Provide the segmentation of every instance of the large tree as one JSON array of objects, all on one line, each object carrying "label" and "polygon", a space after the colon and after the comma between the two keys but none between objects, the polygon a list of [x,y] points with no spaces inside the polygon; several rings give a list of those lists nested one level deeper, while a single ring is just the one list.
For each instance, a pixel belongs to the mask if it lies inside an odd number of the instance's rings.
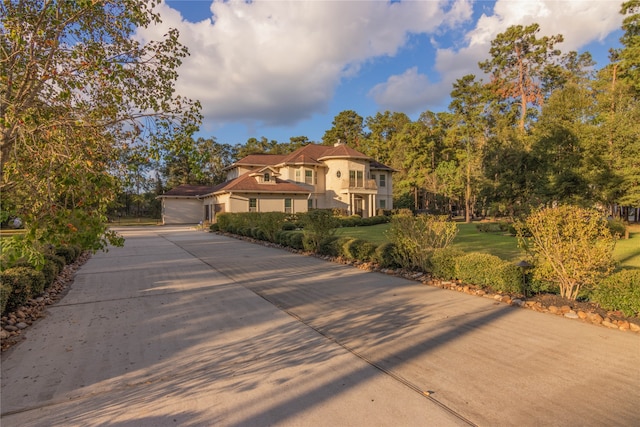
[{"label": "large tree", "polygon": [[452,125],[449,129],[449,137],[455,150],[464,178],[465,222],[471,222],[473,207],[472,199],[477,198],[479,180],[482,175],[483,154],[487,138],[487,121],[485,115],[485,109],[488,99],[486,95],[486,89],[482,82],[477,81],[475,75],[467,75],[455,81],[451,95],[452,101],[449,107],[452,114]]},{"label": "large tree", "polygon": [[406,124],[412,122],[406,114],[386,111],[383,113],[378,112],[375,116],[367,117],[364,122],[369,131],[368,135],[364,139],[361,145],[361,151],[378,161],[385,164],[390,164],[394,152],[393,140],[394,136],[401,132]]},{"label": "large tree", "polygon": [[543,102],[543,93],[541,79],[544,71],[553,60],[560,55],[560,51],[554,48],[555,44],[563,41],[563,35],[547,36],[539,38],[535,35],[540,31],[539,25],[534,23],[528,26],[517,25],[509,27],[505,32],[498,35],[491,43],[490,53],[491,59],[478,63],[481,69],[492,76],[494,89],[498,95],[507,100],[515,100],[519,107],[519,127],[521,134],[524,134],[530,105],[541,106]]},{"label": "large tree", "polygon": [[623,46],[619,53],[622,71],[621,73],[634,87],[640,94],[640,0],[631,0],[622,4],[620,12],[625,16],[622,26],[624,33],[620,40]]},{"label": "large tree", "polygon": [[154,11],[155,3],[142,0],[66,1],[42,0],[6,0],[0,6],[0,61],[2,69],[0,88],[0,185],[4,206],[8,206],[23,219],[28,230],[23,247],[52,243],[76,242],[92,248],[102,247],[106,242],[100,238],[107,236],[104,221],[105,208],[115,197],[115,183],[110,173],[118,156],[118,150],[146,144],[157,154],[162,146],[174,140],[174,132],[192,132],[200,118],[198,103],[176,95],[174,85],[182,58],[189,53],[179,42],[177,30],[170,30],[162,40],[143,41],[136,37],[136,29],[159,23],[160,17]]},{"label": "large tree", "polygon": [[364,137],[364,119],[353,110],[346,110],[339,113],[334,119],[332,123],[332,128],[326,131],[322,138],[323,144],[326,145],[333,145],[339,141],[352,147],[358,149]]}]

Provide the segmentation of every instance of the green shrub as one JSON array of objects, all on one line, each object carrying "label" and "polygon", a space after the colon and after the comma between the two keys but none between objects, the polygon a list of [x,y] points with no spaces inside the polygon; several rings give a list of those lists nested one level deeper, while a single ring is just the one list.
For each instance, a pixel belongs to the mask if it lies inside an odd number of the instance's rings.
[{"label": "green shrub", "polygon": [[310,252],[315,252],[318,250],[319,244],[317,248],[316,245],[311,236],[307,234],[303,234],[303,242],[302,240],[303,248],[304,250]]},{"label": "green shrub", "polygon": [[396,268],[400,266],[396,259],[397,256],[395,244],[388,242],[380,245],[376,248],[375,252],[374,259],[378,264],[382,268]]},{"label": "green shrub", "polygon": [[464,282],[490,288],[498,292],[511,292],[516,293],[522,291],[522,273],[518,267],[493,255],[473,252],[465,255],[459,258],[456,266],[457,278]]},{"label": "green shrub", "polygon": [[343,251],[343,255],[348,259],[352,260],[369,261],[373,256],[375,252],[376,245],[371,242],[361,239],[351,239],[342,244]]},{"label": "green shrub", "polygon": [[214,223],[209,226],[209,231],[212,232],[217,232],[221,229],[220,228],[218,223]]},{"label": "green shrub", "polygon": [[497,281],[492,287],[496,292],[515,293],[520,293],[524,291],[523,286],[524,286],[523,279],[522,270],[514,264],[503,260],[501,265],[497,272]]},{"label": "green shrub", "polygon": [[5,273],[0,271],[0,314],[4,314],[9,299],[12,292],[12,288],[9,283],[5,279]]},{"label": "green shrub", "polygon": [[[15,263],[14,267],[23,267],[32,269],[38,271],[42,272],[44,281],[44,288],[48,288],[53,282],[57,276],[60,271],[59,267],[59,263],[55,262],[49,259],[46,254],[43,258],[44,262],[41,266],[35,267],[25,260],[21,260]],[[64,265],[63,261],[60,262]]]},{"label": "green shrub", "polygon": [[352,240],[352,238],[347,236],[342,236],[333,242],[334,249],[335,247],[336,256],[347,258],[347,256],[344,251],[345,244],[351,240]]},{"label": "green shrub", "polygon": [[282,224],[282,228],[281,229],[285,231],[289,231],[296,230],[297,227],[295,223],[290,222],[286,222]]},{"label": "green shrub", "polygon": [[428,215],[397,215],[392,217],[391,224],[387,232],[388,239],[396,245],[397,260],[400,265],[405,268],[427,271],[429,267],[429,259],[434,249],[447,247],[455,237],[458,231],[456,224],[445,217],[439,217]]},{"label": "green shrub", "polygon": [[321,255],[325,255],[335,257],[339,256],[340,254],[339,248],[337,247],[336,243],[338,240],[338,236],[330,236],[321,240],[318,245],[317,253]]},{"label": "green shrub", "polygon": [[317,247],[322,240],[335,234],[338,223],[331,210],[319,209],[313,209],[306,213],[299,215],[299,219],[303,227],[303,231],[308,237],[309,246],[314,248],[313,252],[317,251]]},{"label": "green shrub", "polygon": [[66,264],[72,264],[75,260],[76,256],[76,252],[74,248],[69,246],[63,246],[56,248],[55,254],[63,258],[64,258]]},{"label": "green shrub", "polygon": [[46,289],[50,287],[53,283],[60,272],[59,265],[55,262],[46,258],[43,266],[41,271],[42,271],[45,282],[44,283],[44,288]]},{"label": "green shrub", "polygon": [[44,254],[45,263],[47,260],[56,264],[58,268],[59,272],[61,272],[64,268],[66,264],[65,259],[62,257],[57,255],[51,254]]},{"label": "green shrub", "polygon": [[302,250],[304,249],[303,240],[303,233],[297,232],[292,232],[289,236],[288,242],[288,246],[293,248],[296,249]]},{"label": "green shrub", "polygon": [[621,238],[625,238],[626,234],[626,227],[623,221],[616,219],[609,219],[607,222],[608,228],[612,235],[619,239]]},{"label": "green shrub", "polygon": [[275,242],[275,237],[278,231],[281,231],[288,218],[288,214],[281,212],[265,212],[256,217],[257,221],[257,226],[260,230],[257,239]]},{"label": "green shrub", "polygon": [[614,267],[613,253],[615,239],[609,230],[607,222],[597,210],[566,205],[553,208],[542,208],[529,215],[524,223],[517,224],[519,243],[531,255],[536,267],[532,272],[536,280],[550,282],[558,286],[562,297],[574,300],[582,293],[589,290],[612,271]]},{"label": "green shrub", "polygon": [[593,292],[591,298],[603,308],[609,310],[620,310],[627,316],[634,316],[640,314],[640,270],[622,270],[611,275],[600,282]]},{"label": "green shrub", "polygon": [[220,230],[224,232],[230,232],[229,227],[232,223],[232,217],[230,213],[221,213],[217,215],[217,223],[219,230]]},{"label": "green shrub", "polygon": [[12,310],[23,305],[33,296],[41,294],[44,289],[44,277],[42,273],[29,267],[15,267],[6,270],[1,273],[2,283],[9,286],[12,290],[6,304],[6,309]]},{"label": "green shrub", "polygon": [[355,238],[350,240],[343,245],[343,252],[347,259],[353,260],[357,260],[358,258],[359,246],[365,243],[365,240]]},{"label": "green shrub", "polygon": [[74,262],[78,260],[82,254],[83,252],[83,248],[79,245],[73,245],[70,247],[72,247],[75,253]]},{"label": "green shrub", "polygon": [[352,244],[352,242],[354,242],[359,239],[351,238],[349,238],[345,240],[341,239],[340,244],[341,242],[340,251],[340,255],[347,259],[351,260],[355,259],[355,255],[353,253],[351,248]]},{"label": "green shrub", "polygon": [[456,268],[457,264],[457,260],[465,255],[464,251],[454,248],[449,247],[445,248],[439,248],[434,250],[429,260],[430,270],[433,276],[442,279],[448,280],[457,278],[457,272]]}]

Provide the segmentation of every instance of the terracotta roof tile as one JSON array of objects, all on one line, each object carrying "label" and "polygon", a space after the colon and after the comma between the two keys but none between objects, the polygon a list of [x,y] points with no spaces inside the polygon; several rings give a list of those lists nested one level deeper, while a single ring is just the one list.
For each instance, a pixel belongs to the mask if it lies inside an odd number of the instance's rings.
[{"label": "terracotta roof tile", "polygon": [[223,184],[217,187],[214,192],[223,192],[240,191],[251,192],[274,193],[302,193],[307,194],[311,191],[303,187],[293,183],[276,178],[275,184],[273,183],[266,184],[264,183],[260,183],[252,176],[250,172],[247,172],[239,177]]},{"label": "terracotta roof tile", "polygon": [[160,196],[189,197],[193,197],[200,196],[211,193],[214,188],[213,186],[191,185],[183,184],[168,191]]}]

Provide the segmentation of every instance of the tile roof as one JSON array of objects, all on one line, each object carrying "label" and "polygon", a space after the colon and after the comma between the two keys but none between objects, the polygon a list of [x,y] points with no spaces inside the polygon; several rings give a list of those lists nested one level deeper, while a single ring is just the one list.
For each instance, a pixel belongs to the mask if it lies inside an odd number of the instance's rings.
[{"label": "tile roof", "polygon": [[371,169],[380,170],[386,170],[394,172],[397,170],[384,164],[376,161],[375,160],[371,160],[370,163],[370,167]]},{"label": "tile roof", "polygon": [[300,185],[276,178],[275,183],[272,181],[269,183],[260,183],[253,177],[251,172],[247,172],[239,177],[218,186],[211,193],[238,191],[249,192],[274,193],[300,193],[309,194],[311,191]]},{"label": "tile roof", "polygon": [[328,158],[349,158],[370,159],[370,157],[344,144],[339,145],[334,147],[328,147],[329,149],[318,159],[320,160]]},{"label": "tile roof", "polygon": [[234,163],[232,166],[239,165],[259,165],[263,166],[270,165],[274,165],[280,163],[288,155],[264,154],[251,154]]},{"label": "tile roof", "polygon": [[170,190],[159,196],[160,197],[168,196],[177,197],[193,197],[200,196],[211,193],[214,188],[213,186],[191,185],[183,184]]}]

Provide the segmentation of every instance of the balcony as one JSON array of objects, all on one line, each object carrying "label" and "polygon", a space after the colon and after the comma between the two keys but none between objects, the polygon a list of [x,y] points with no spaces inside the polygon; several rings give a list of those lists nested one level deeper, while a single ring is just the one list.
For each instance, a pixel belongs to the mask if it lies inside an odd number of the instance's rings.
[{"label": "balcony", "polygon": [[343,190],[357,191],[362,190],[377,191],[378,188],[375,180],[371,179],[364,180],[360,179],[344,179],[340,181],[340,189]]}]

